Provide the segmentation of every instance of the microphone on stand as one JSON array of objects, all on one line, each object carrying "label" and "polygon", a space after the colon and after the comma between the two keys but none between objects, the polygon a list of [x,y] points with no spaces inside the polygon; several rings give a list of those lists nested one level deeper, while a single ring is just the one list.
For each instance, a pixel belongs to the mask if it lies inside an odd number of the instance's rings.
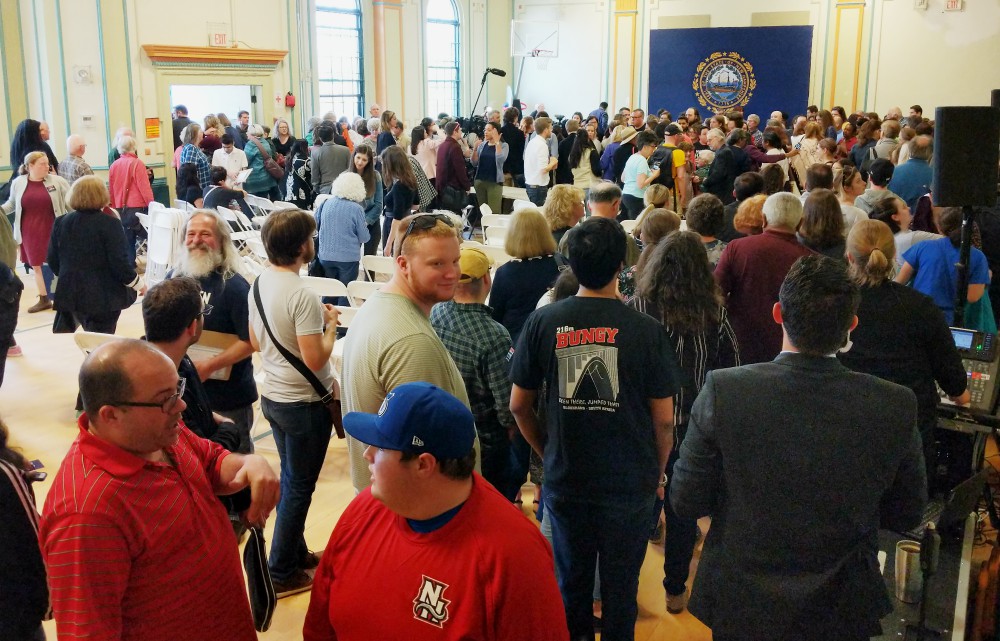
[{"label": "microphone on stand", "polygon": [[486,68],[486,72],[500,77],[504,77],[507,75],[505,70],[494,68]]}]

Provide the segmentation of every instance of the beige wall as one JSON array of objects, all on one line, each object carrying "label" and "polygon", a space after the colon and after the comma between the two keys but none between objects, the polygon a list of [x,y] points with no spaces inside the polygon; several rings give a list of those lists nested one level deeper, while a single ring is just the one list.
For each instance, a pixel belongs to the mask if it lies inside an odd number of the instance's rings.
[{"label": "beige wall", "polygon": [[[106,168],[108,151],[115,131],[126,124],[135,128],[140,144],[139,155],[161,175],[172,154],[169,135],[169,84],[257,84],[265,88],[257,109],[264,124],[279,116],[290,119],[296,131],[302,131],[305,120],[317,112],[314,31],[315,0],[172,0],[168,3],[137,0],[6,0],[0,3],[0,59],[6,72],[2,79],[5,98],[0,100],[0,167],[10,165],[6,157],[11,132],[25,116],[48,121],[52,131],[50,143],[58,157],[65,156],[65,139],[69,132],[84,134],[89,144],[86,158],[95,169]],[[419,0],[389,0],[381,4],[386,9],[384,53],[376,53],[373,0],[362,0],[366,104],[376,101],[376,66],[383,65],[386,106],[399,112],[408,126],[425,116],[423,30],[424,3]],[[485,66],[510,69],[509,42],[510,3],[481,0],[457,0],[461,21],[461,104],[463,115],[471,108]],[[142,45],[207,46],[210,23],[220,24],[242,48],[285,50],[290,53],[274,68],[200,65],[172,66],[155,65],[142,50]],[[491,77],[479,106],[501,105],[505,97],[506,80]],[[161,139],[144,138],[144,118],[162,119]],[[289,89],[297,96],[297,108],[288,110],[282,100]],[[75,80],[78,68],[88,77],[82,83]]]},{"label": "beige wall", "polygon": [[1000,0],[966,0],[964,12],[943,12],[944,0],[928,0],[928,10],[916,10],[912,0],[689,0],[518,0],[514,7],[514,20],[560,20],[560,57],[544,64],[528,59],[520,97],[530,104],[543,101],[551,112],[587,111],[607,99],[612,109],[626,105],[647,106],[648,84],[649,29],[659,28],[696,27],[726,27],[810,24],[814,29],[809,101],[829,107],[835,104],[884,112],[889,106],[920,103],[930,116],[937,105],[988,104],[990,90],[1000,87],[1000,67],[991,63],[1000,52]]}]

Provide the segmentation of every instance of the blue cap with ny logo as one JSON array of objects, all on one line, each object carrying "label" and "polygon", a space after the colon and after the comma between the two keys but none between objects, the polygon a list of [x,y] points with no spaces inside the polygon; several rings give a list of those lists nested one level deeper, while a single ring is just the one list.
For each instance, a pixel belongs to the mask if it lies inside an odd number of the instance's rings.
[{"label": "blue cap with ny logo", "polygon": [[422,382],[402,384],[387,394],[377,414],[350,412],[344,418],[344,426],[347,433],[360,442],[380,448],[418,454],[429,453],[439,459],[452,459],[465,457],[472,450],[476,432],[474,418],[470,410],[456,397],[436,386]]}]

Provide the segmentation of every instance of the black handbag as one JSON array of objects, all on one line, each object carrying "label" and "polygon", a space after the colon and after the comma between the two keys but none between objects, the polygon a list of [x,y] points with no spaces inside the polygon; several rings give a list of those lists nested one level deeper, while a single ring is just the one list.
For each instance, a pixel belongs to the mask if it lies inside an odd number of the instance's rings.
[{"label": "black handbag", "polygon": [[262,529],[256,526],[251,526],[248,531],[248,538],[243,551],[243,564],[247,576],[249,597],[255,628],[258,632],[264,632],[269,629],[277,601],[276,595],[268,565],[264,535]]}]

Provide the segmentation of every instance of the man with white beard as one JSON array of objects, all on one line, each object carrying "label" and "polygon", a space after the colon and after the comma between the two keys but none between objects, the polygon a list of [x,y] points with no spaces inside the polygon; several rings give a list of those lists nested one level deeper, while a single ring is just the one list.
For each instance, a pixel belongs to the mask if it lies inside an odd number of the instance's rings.
[{"label": "man with white beard", "polygon": [[187,223],[185,231],[185,244],[171,277],[186,276],[197,280],[201,288],[204,305],[212,307],[212,312],[204,317],[204,330],[235,335],[238,339],[227,348],[212,358],[196,363],[200,379],[204,382],[212,410],[234,421],[240,433],[240,446],[237,453],[251,453],[254,447],[249,435],[253,420],[253,404],[258,398],[251,358],[253,350],[249,340],[248,311],[249,282],[239,273],[240,259],[231,240],[229,224],[215,211],[203,209],[194,212]]}]

